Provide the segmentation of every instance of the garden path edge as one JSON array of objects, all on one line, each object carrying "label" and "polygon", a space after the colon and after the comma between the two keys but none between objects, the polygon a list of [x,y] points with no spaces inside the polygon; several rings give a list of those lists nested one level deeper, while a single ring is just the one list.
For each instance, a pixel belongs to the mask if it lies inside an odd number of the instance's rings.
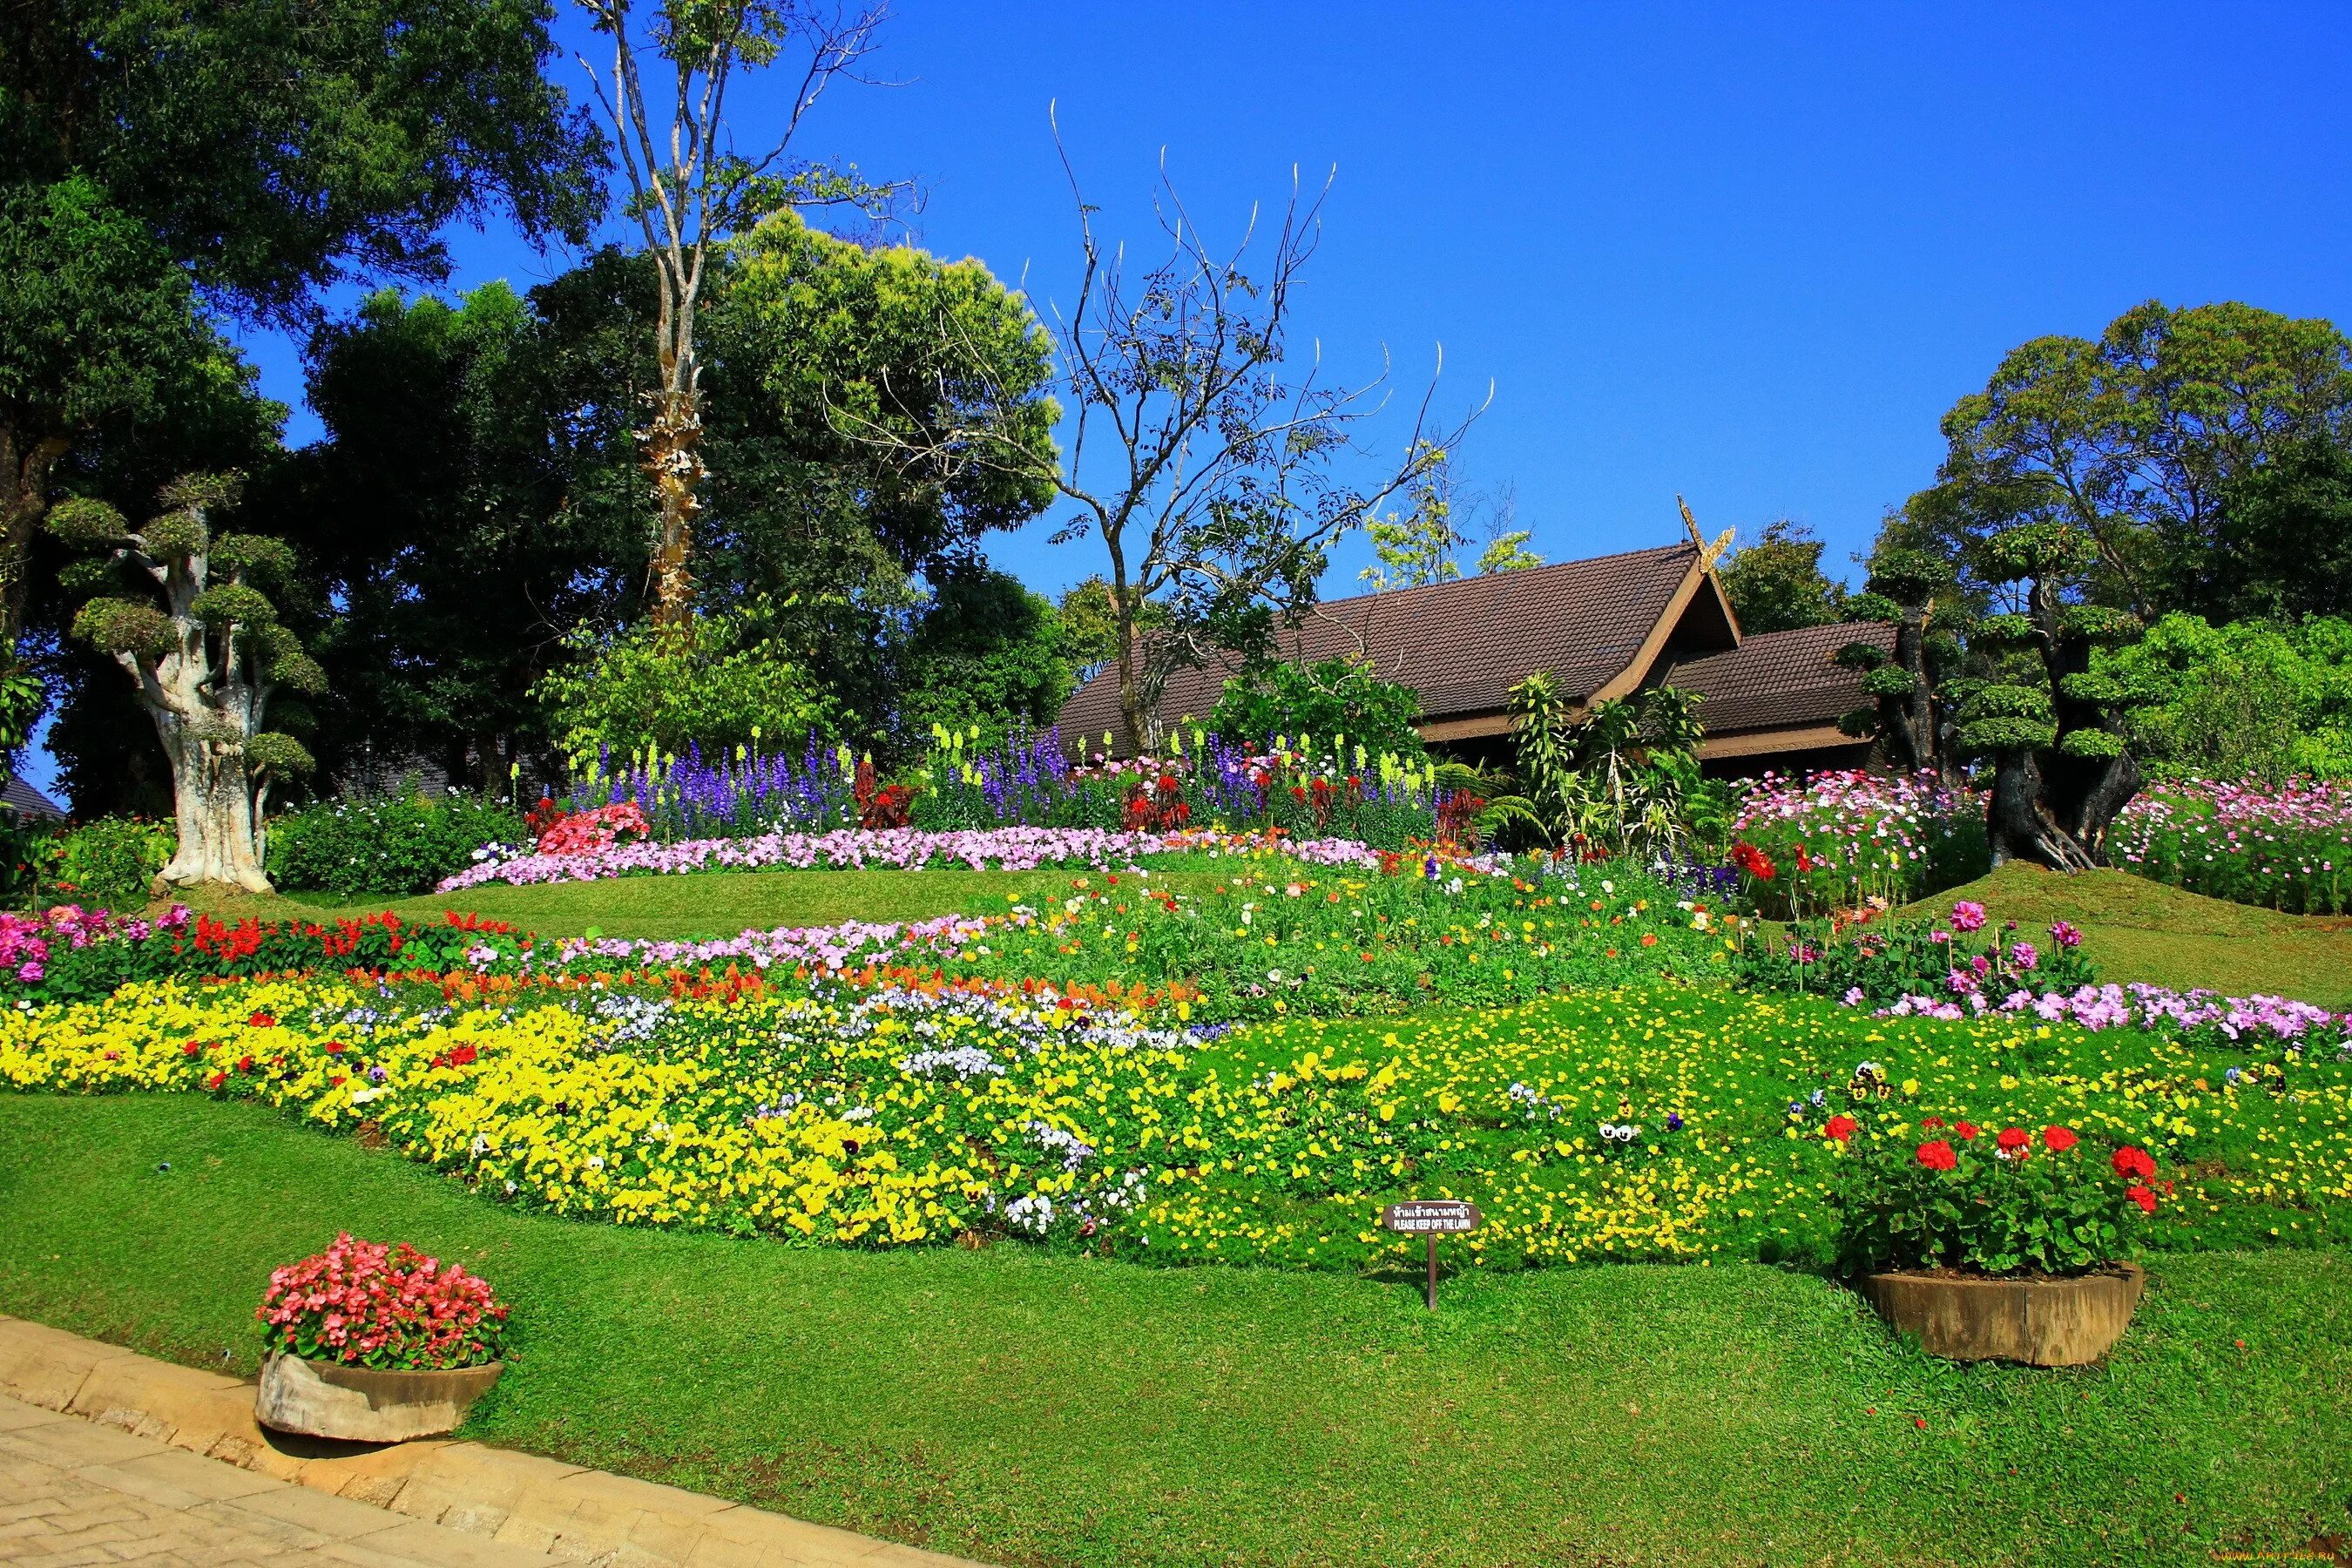
[{"label": "garden path edge", "polygon": [[427,1438],[366,1451],[310,1458],[273,1443],[254,1418],[254,1384],[164,1361],[0,1313],[0,1392],[39,1408],[77,1415],[267,1476],[409,1517],[600,1568],[980,1568],[970,1561],[862,1535],[705,1495],[476,1442]]}]

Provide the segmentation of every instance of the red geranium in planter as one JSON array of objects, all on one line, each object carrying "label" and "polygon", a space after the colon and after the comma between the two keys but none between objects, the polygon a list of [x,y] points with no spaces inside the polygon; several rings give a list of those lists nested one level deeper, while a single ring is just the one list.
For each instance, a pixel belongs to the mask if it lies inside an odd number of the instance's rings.
[{"label": "red geranium in planter", "polygon": [[476,1366],[497,1361],[509,1311],[483,1279],[421,1254],[406,1244],[370,1243],[343,1233],[323,1252],[274,1271],[257,1316],[265,1325],[265,1348],[310,1361],[395,1371],[428,1371]]}]

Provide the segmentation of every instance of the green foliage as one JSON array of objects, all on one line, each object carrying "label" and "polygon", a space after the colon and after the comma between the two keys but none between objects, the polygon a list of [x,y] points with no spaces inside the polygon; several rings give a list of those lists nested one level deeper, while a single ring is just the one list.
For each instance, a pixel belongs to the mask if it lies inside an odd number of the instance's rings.
[{"label": "green foliage", "polygon": [[2121,756],[2126,749],[2125,738],[2121,734],[2102,729],[2078,728],[2068,731],[2060,740],[2058,749],[2064,755],[2085,760],[2105,760]]},{"label": "green foliage", "polygon": [[252,736],[246,743],[246,757],[249,772],[255,776],[283,780],[311,772],[315,767],[315,761],[306,748],[292,736],[278,731],[262,731]]},{"label": "green foliage", "polygon": [[1702,735],[1697,696],[1671,687],[1648,688],[1627,699],[1603,700],[1580,718],[1574,715],[1549,673],[1537,672],[1510,691],[1518,774],[1524,782],[1527,808],[1551,841],[1593,853],[1655,858],[1678,856],[1696,840],[1705,845],[1718,841],[1729,816],[1729,798],[1721,785],[1702,781],[1695,754]]},{"label": "green foliage", "polygon": [[2345,430],[2284,444],[2259,466],[2231,476],[2221,488],[2218,520],[2207,533],[2177,539],[2169,554],[2176,564],[2165,585],[2165,602],[2218,622],[2257,617],[2293,620],[2307,616],[2352,616],[2352,448]]},{"label": "green foliage", "polygon": [[150,605],[115,598],[99,598],[83,605],[77,613],[72,623],[73,637],[110,654],[130,654],[143,658],[161,658],[177,645],[178,635],[172,619]]},{"label": "green foliage", "polygon": [[2085,570],[2094,555],[2093,539],[2082,529],[2062,522],[2022,522],[1999,531],[1985,542],[1981,553],[1988,579],[1997,583],[2036,578],[2072,579]]},{"label": "green foliage", "polygon": [[[214,540],[208,557],[215,570],[245,575],[274,587],[289,587],[298,581],[298,565],[293,550],[281,540],[258,534],[231,533]],[[147,535],[152,545],[153,538],[152,531]]]},{"label": "green foliage", "polygon": [[2096,605],[2068,605],[2059,614],[2060,635],[2103,646],[2120,646],[2132,640],[2143,631],[2140,620],[2129,612]]},{"label": "green foliage", "polygon": [[976,724],[990,743],[1016,729],[1043,729],[1052,723],[1073,685],[1062,621],[1051,602],[1026,590],[1008,574],[983,571],[950,575],[937,587],[899,659],[900,699],[896,719],[901,735],[929,731],[934,724],[961,734]]},{"label": "green foliage", "polygon": [[2276,784],[2299,773],[2325,778],[2352,778],[2352,621],[2321,617],[2289,626],[2257,621],[2214,627],[2197,616],[2175,614],[2159,620],[2133,646],[2099,652],[2095,669],[2112,678],[2131,704],[2125,722],[2134,746],[2158,776],[2255,779]]},{"label": "green foliage", "polygon": [[1783,518],[1767,524],[1757,542],[1736,551],[1722,565],[1719,577],[1743,632],[1752,635],[1836,623],[1846,616],[1846,590],[1823,574],[1819,563],[1826,545],[1806,526]]},{"label": "green foliage", "polygon": [[271,878],[282,888],[319,889],[346,897],[422,893],[471,864],[474,851],[488,842],[526,842],[530,834],[520,815],[508,805],[455,793],[432,795],[409,788],[378,799],[321,801],[274,818],[268,831],[268,866]]},{"label": "green foliage", "polygon": [[1426,750],[1412,723],[1419,710],[1419,693],[1410,687],[1380,679],[1369,665],[1334,658],[1306,668],[1281,662],[1227,680],[1212,716],[1211,729],[1229,742],[1255,751],[1283,736],[1297,745],[1303,735],[1326,744],[1337,734],[1372,755],[1391,753],[1407,760],[1422,757]]},{"label": "green foliage", "polygon": [[72,496],[50,508],[43,522],[50,532],[69,544],[87,549],[101,548],[123,542],[129,531],[128,523],[117,510],[100,499]]},{"label": "green foliage", "polygon": [[2095,671],[2070,673],[2060,679],[2057,689],[2060,695],[2070,700],[2108,708],[2119,708],[2124,704],[2126,694],[2123,685],[2110,675]]},{"label": "green foliage", "polygon": [[1990,649],[2021,648],[2033,646],[2041,634],[2031,617],[2021,613],[2005,612],[1985,616],[1976,624],[1975,640]]},{"label": "green foliage", "polygon": [[1975,692],[1969,700],[1966,711],[1970,718],[2017,718],[2045,721],[2050,719],[2052,710],[2049,694],[2042,689],[2014,684],[1987,685]]},{"label": "green foliage", "polygon": [[42,849],[44,896],[111,907],[143,908],[152,883],[176,848],[176,834],[172,824],[134,817],[102,817],[68,827],[47,838]]},{"label": "green foliage", "polygon": [[205,552],[210,540],[200,519],[184,512],[167,512],[152,520],[139,531],[138,541],[143,552],[159,563],[175,562]]},{"label": "green foliage", "polygon": [[1916,678],[1909,671],[1895,665],[1883,665],[1870,670],[1864,678],[1862,688],[1864,693],[1875,697],[1901,697],[1909,694],[1917,685]]},{"label": "green foliage", "polygon": [[1883,594],[1866,591],[1848,595],[1841,619],[1850,622],[1895,623],[1902,618],[1902,608],[1895,600]]},{"label": "green foliage", "polygon": [[1950,579],[1949,568],[1924,552],[1904,548],[1882,548],[1872,554],[1868,593],[1899,604],[1916,604],[1925,599]]},{"label": "green foliage", "polygon": [[[226,583],[206,588],[189,604],[192,616],[215,633],[235,626],[257,628],[272,627],[276,623],[276,611],[267,596],[258,590],[242,584]],[[265,644],[276,654],[275,642]]]},{"label": "green foliage", "polygon": [[1964,750],[1976,755],[1990,757],[2041,750],[2052,744],[2056,735],[2054,724],[2021,716],[2007,716],[1962,721],[1958,736]]},{"label": "green foliage", "polygon": [[1886,648],[1879,643],[1856,641],[1843,645],[1832,657],[1832,662],[1842,668],[1873,672],[1886,664],[1890,657]]},{"label": "green foliage", "polygon": [[714,756],[756,740],[769,752],[796,750],[803,737],[830,728],[830,704],[752,611],[735,609],[701,616],[686,635],[642,624],[609,637],[580,627],[565,638],[577,661],[551,671],[533,690],[555,720],[561,742],[577,770],[606,753],[619,757],[651,746],[658,754],[683,755],[691,744]]},{"label": "green foliage", "polygon": [[2014,552],[1987,552],[1992,536],[2020,525],[2074,527],[2096,544],[2086,584],[2094,601],[2152,616],[2194,598],[2205,580],[2221,585],[2233,613],[2240,595],[2260,595],[2290,576],[2300,541],[2293,530],[2331,514],[2326,459],[2297,473],[2284,469],[2268,495],[2253,476],[2277,457],[2336,443],[2352,403],[2352,345],[2326,320],[2294,320],[2232,301],[2178,310],[2150,301],[2119,315],[2095,341],[2060,336],[2032,340],[2005,357],[1982,392],[1960,399],[1942,422],[1948,447],[1937,486],[1906,509],[1917,534],[1948,563],[1993,579],[2017,575]]},{"label": "green foliage", "polygon": [[[1839,1194],[1841,1261],[1852,1272],[1944,1267],[1990,1274],[2032,1271],[2060,1275],[2080,1275],[2134,1252],[2143,1215],[2127,1194],[2136,1183],[2109,1163],[2110,1149],[2074,1140],[2061,1150],[2049,1149],[2040,1128],[1987,1130],[1969,1139],[1948,1128],[1900,1131],[1889,1128],[1884,1135],[1859,1138]],[[2006,1158],[1988,1144],[2021,1131],[2029,1140]]]}]

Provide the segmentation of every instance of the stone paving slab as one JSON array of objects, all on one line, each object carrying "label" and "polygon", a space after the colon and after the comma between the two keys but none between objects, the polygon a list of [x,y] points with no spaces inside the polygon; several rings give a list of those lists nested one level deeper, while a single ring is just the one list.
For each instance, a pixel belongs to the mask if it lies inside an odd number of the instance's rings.
[{"label": "stone paving slab", "polygon": [[551,1568],[566,1560],[352,1503],[167,1446],[161,1441],[0,1395],[0,1563],[35,1568],[131,1562],[163,1568],[180,1565],[355,1563],[373,1568]]},{"label": "stone paving slab", "polygon": [[[969,1562],[687,1491],[478,1443],[432,1439],[320,1457],[278,1443],[254,1421],[254,1385],[0,1315],[0,1563],[121,1562],[146,1519],[168,1514],[184,1530],[227,1530],[255,1543],[223,1556],[173,1557],[178,1547],[156,1547],[152,1562],[344,1563],[400,1568],[413,1560],[488,1567],[507,1563],[589,1563],[600,1568],[979,1568]],[[88,1539],[46,1548],[52,1555],[13,1557],[14,1530],[54,1515],[87,1520]],[[70,1477],[79,1514],[35,1486],[17,1514],[10,1478],[21,1464]],[[430,1550],[444,1553],[415,1560],[400,1553]]]}]

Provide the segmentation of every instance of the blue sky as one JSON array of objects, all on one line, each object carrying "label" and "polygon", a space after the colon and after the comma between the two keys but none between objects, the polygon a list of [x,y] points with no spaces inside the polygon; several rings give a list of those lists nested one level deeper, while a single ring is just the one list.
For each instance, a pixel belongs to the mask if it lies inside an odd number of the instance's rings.
[{"label": "blue sky", "polygon": [[[1149,195],[1162,149],[1193,216],[1212,237],[1235,235],[1254,201],[1279,202],[1295,164],[1310,182],[1339,169],[1299,318],[1336,374],[1360,379],[1391,357],[1398,407],[1364,435],[1391,446],[1443,342],[1445,403],[1495,397],[1460,458],[1465,480],[1516,488],[1519,522],[1553,560],[1675,539],[1678,490],[1710,531],[1795,517],[1829,539],[1833,569],[1867,542],[1879,513],[1933,477],[1939,416],[2017,343],[2042,333],[2091,333],[2135,301],[2227,300],[2352,323],[2351,8],[2336,5],[1788,6],[971,5],[902,0],[876,67],[904,85],[842,88],[815,112],[803,148],[928,188],[918,237],[936,253],[976,256],[1041,301],[1067,295],[1075,276],[1075,221],[1046,122],[1049,101],[1106,233],[1150,239]],[[1050,521],[994,543],[995,560],[1047,591],[1097,570],[1092,541],[1049,546]],[[501,276],[524,288],[561,266],[499,234],[457,235],[458,288]],[[250,340],[272,395],[299,401],[299,365],[288,343]],[[753,143],[772,103],[757,76],[736,98],[742,142]],[[1328,592],[1349,591],[1360,548],[1337,565]]]}]

